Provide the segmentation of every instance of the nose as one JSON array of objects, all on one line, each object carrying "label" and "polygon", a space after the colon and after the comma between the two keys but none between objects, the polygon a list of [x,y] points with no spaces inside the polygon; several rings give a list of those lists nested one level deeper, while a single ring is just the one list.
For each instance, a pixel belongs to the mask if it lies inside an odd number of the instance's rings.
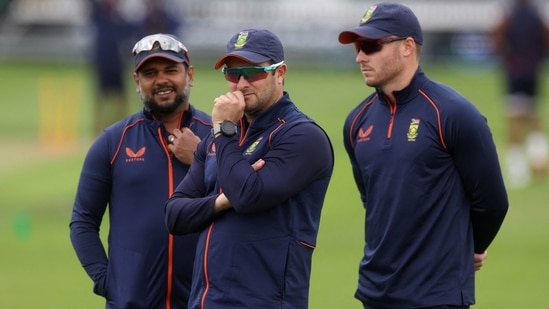
[{"label": "nose", "polygon": [[359,50],[355,59],[355,62],[358,63],[365,62],[369,60],[368,55],[361,50]]},{"label": "nose", "polygon": [[237,86],[242,85],[249,85],[249,81],[248,80],[244,78],[244,75],[240,75],[238,79]]},{"label": "nose", "polygon": [[159,71],[157,75],[157,80],[159,80],[166,79],[166,75],[163,71]]},{"label": "nose", "polygon": [[161,85],[169,83],[169,81],[168,74],[167,74],[163,72],[158,72],[155,79],[155,84],[157,84]]}]

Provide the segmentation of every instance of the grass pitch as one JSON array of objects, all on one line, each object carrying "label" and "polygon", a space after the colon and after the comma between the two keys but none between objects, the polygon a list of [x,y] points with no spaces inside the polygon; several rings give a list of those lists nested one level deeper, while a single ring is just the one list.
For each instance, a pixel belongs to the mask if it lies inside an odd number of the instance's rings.
[{"label": "grass pitch", "polygon": [[[0,308],[102,308],[104,300],[92,294],[92,283],[80,266],[70,243],[68,226],[72,204],[82,161],[90,143],[92,82],[88,68],[82,65],[0,63],[3,80],[0,85],[4,115],[0,128],[0,203],[3,213],[0,217]],[[360,308],[360,303],[353,298],[358,278],[357,271],[363,245],[363,211],[342,143],[342,124],[349,110],[373,90],[365,86],[358,70],[314,69],[298,68],[290,62],[285,86],[295,103],[326,129],[335,147],[336,165],[323,212],[317,248],[314,254],[310,296],[310,309]],[[511,206],[500,233],[490,248],[487,263],[477,275],[477,309],[508,308],[548,308],[549,304],[546,294],[549,286],[549,246],[548,185],[544,183],[509,192]],[[428,76],[453,86],[476,104],[488,119],[501,154],[505,138],[500,83],[497,69],[488,67],[460,67],[453,65],[425,65],[424,69]],[[214,98],[228,90],[220,73],[207,66],[198,65],[191,97],[194,106],[209,112]],[[141,107],[128,72],[128,92],[132,100],[132,110],[137,111]],[[544,103],[549,105],[549,94],[544,90]],[[543,112],[546,120],[549,113],[545,105]],[[543,89],[549,89],[547,80]]]}]

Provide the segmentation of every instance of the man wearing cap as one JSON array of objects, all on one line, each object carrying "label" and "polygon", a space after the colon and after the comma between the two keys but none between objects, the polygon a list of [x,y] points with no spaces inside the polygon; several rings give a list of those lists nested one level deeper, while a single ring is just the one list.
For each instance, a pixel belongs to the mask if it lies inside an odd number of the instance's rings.
[{"label": "man wearing cap", "polygon": [[364,255],[359,268],[359,282],[355,297],[361,301],[365,308],[466,308],[475,303],[474,287],[475,271],[480,268],[486,257],[486,250],[496,236],[508,209],[508,200],[493,139],[486,120],[472,103],[451,88],[431,80],[426,76],[419,65],[419,56],[424,37],[418,19],[408,7],[394,3],[382,3],[369,7],[357,27],[339,34],[339,43],[353,44],[357,52],[356,60],[367,85],[376,90],[349,113],[344,125],[344,145],[349,156],[354,176],[366,214]]},{"label": "man wearing cap", "polygon": [[[189,102],[190,88],[193,84],[194,69],[185,46],[173,36],[165,34],[157,34],[143,37],[134,47],[135,64],[134,81],[144,107],[141,111],[122,120],[105,129],[92,145],[85,159],[78,186],[70,224],[70,235],[73,246],[83,267],[94,283],[93,291],[106,299],[106,308],[132,308],[139,309],[162,308],[180,309],[187,308],[197,234],[175,237],[169,234],[164,223],[164,204],[188,171],[197,145],[211,130],[211,118],[205,113],[194,108]],[[109,212],[108,255],[104,248],[99,232],[108,204]]]},{"label": "man wearing cap", "polygon": [[166,221],[170,232],[177,234],[200,233],[196,254],[189,308],[293,308],[307,308],[312,255],[316,242],[322,206],[333,169],[334,160],[332,147],[328,136],[312,119],[300,112],[283,89],[284,79],[287,71],[282,44],[275,34],[265,29],[247,29],[237,33],[228,41],[226,52],[216,63],[215,68],[220,68],[228,82],[229,92],[215,98],[212,114],[213,129],[211,136],[199,144],[190,171],[166,204]]}]

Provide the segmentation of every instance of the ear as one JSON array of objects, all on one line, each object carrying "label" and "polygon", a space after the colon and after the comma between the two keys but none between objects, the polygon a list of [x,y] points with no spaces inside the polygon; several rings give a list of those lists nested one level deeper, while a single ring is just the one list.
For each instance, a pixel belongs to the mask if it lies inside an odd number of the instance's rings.
[{"label": "ear", "polygon": [[192,87],[194,84],[194,67],[191,65],[190,64],[187,68],[187,81],[188,85]]},{"label": "ear", "polygon": [[276,75],[277,79],[279,79],[282,83],[283,81],[287,71],[287,65],[284,63],[278,67],[276,71]]},{"label": "ear", "polygon": [[133,73],[133,78],[136,85],[136,92],[139,93],[142,91],[140,83],[138,76],[136,72]]},{"label": "ear", "polygon": [[408,56],[415,55],[417,52],[416,43],[413,38],[409,37],[404,41],[403,48],[404,46],[404,56]]}]

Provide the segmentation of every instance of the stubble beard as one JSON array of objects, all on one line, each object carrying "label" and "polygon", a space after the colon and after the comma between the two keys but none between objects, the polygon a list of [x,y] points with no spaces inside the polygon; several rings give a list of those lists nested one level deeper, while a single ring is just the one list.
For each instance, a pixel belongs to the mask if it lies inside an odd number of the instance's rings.
[{"label": "stubble beard", "polygon": [[383,70],[378,71],[375,79],[369,80],[364,76],[366,84],[371,87],[382,88],[397,79],[397,78],[401,73],[404,69],[404,66],[396,51],[391,61],[389,61],[382,66]]},{"label": "stubble beard", "polygon": [[365,81],[368,86],[378,88],[382,88],[386,85],[390,83],[392,81],[398,76],[399,72],[397,68],[393,65],[390,65],[383,70],[377,75],[375,79],[369,80],[365,78]]},{"label": "stubble beard", "polygon": [[271,83],[263,87],[261,91],[256,91],[254,96],[248,100],[254,100],[251,102],[246,102],[245,111],[246,115],[253,116],[261,112],[267,110],[271,106],[279,100],[276,97],[276,86],[274,78]]}]

